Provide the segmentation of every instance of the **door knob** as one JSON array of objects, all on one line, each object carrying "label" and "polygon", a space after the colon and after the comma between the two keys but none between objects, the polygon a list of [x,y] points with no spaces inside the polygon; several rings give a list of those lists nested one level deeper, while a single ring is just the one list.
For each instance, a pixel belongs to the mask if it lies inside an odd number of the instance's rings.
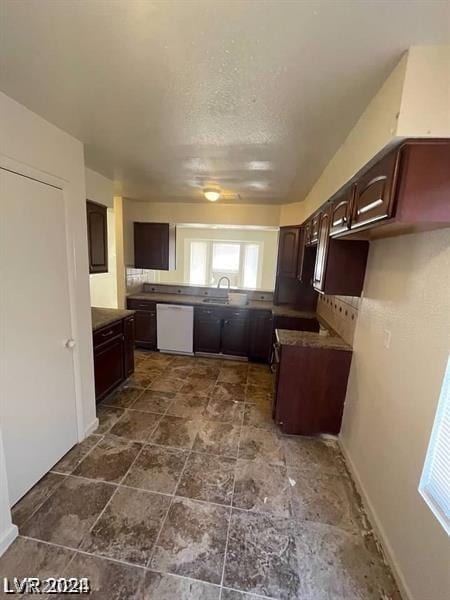
[{"label": "door knob", "polygon": [[66,340],[65,345],[66,348],[71,349],[75,347],[76,343],[72,338],[70,338]]}]

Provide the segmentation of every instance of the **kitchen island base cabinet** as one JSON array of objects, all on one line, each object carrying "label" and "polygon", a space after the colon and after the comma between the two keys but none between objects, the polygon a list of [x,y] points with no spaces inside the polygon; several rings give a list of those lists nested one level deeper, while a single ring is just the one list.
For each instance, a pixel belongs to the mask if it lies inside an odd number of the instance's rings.
[{"label": "kitchen island base cabinet", "polygon": [[114,338],[95,348],[94,353],[95,377],[95,388],[96,400],[98,401],[107,395],[125,380],[124,346],[124,335],[120,334]]},{"label": "kitchen island base cabinet", "polygon": [[122,319],[95,330],[93,334],[95,390],[96,402],[100,401],[126,380],[134,371],[134,315]]},{"label": "kitchen island base cabinet", "polygon": [[279,359],[274,406],[274,418],[283,433],[309,436],[324,433],[337,435],[340,430],[352,353],[344,350],[282,345],[279,351]]}]

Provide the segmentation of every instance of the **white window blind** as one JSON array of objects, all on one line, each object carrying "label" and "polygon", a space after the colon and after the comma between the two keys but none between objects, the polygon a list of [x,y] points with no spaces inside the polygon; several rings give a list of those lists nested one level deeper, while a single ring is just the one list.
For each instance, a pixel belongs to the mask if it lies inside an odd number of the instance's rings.
[{"label": "white window blind", "polygon": [[[200,285],[217,286],[221,277],[226,276],[230,281],[230,287],[237,288],[257,289],[261,285],[263,244],[243,241],[222,241],[193,239],[187,242],[186,249],[189,258],[185,266],[185,282],[191,285]],[[227,282],[223,281],[222,287],[227,287]]]},{"label": "white window blind", "polygon": [[424,466],[419,488],[420,492],[427,503],[448,534],[450,536],[450,357],[449,357],[443,384]]}]

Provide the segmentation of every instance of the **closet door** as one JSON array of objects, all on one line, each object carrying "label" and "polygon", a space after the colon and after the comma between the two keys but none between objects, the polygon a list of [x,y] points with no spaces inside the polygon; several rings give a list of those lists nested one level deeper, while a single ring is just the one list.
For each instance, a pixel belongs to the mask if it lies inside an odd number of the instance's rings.
[{"label": "closet door", "polygon": [[75,398],[73,350],[67,254],[65,199],[62,190],[14,173],[0,169],[0,332],[0,420],[3,437],[10,503],[14,505],[77,441],[77,424]]}]

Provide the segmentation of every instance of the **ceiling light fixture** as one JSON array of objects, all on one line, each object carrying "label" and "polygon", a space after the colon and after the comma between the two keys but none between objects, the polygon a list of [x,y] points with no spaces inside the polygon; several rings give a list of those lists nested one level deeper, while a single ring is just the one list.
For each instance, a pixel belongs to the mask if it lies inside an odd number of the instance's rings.
[{"label": "ceiling light fixture", "polygon": [[208,188],[210,189],[206,189],[202,192],[207,200],[213,202],[217,201],[220,197],[220,191],[216,189],[214,189]]}]

